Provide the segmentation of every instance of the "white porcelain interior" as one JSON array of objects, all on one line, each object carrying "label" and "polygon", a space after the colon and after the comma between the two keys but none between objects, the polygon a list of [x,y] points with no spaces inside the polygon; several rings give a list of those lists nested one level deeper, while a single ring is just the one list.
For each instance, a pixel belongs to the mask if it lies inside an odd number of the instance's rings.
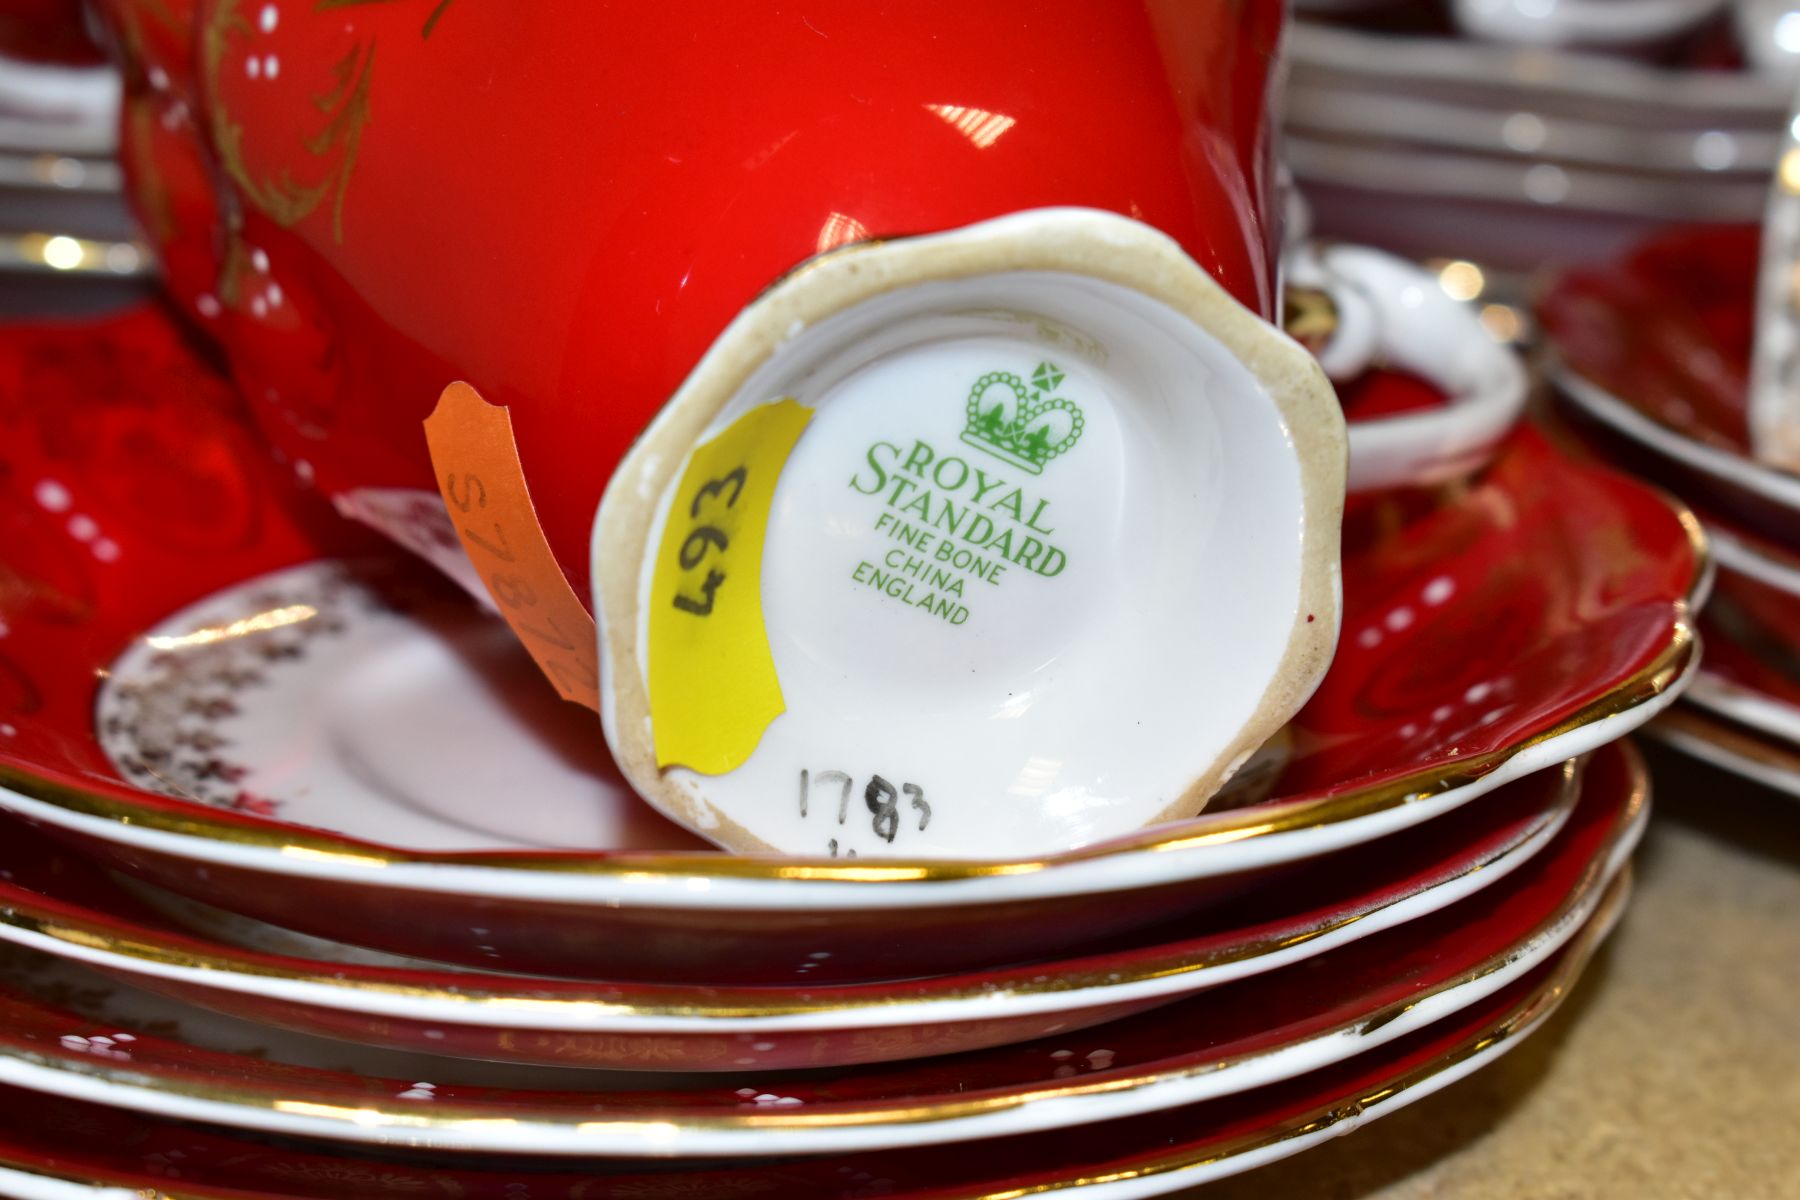
[{"label": "white porcelain interior", "polygon": [[[795,396],[816,412],[783,470],[766,536],[762,584],[764,619],[785,706],[743,766],[717,777],[672,767],[666,777],[696,799],[703,834],[709,805],[773,848],[800,853],[962,855],[983,846],[1023,855],[1067,849],[1146,824],[1169,811],[1253,716],[1286,651],[1300,596],[1301,477],[1282,422],[1245,369],[1217,345],[1190,337],[1169,312],[1124,289],[1036,272],[914,290],[873,301],[809,333],[747,384],[713,426],[724,428],[766,397]],[[999,372],[1028,382],[1043,365],[1067,374],[1058,391],[1080,405],[1085,421],[1074,449],[1033,476],[960,437],[973,386]],[[864,785],[876,775],[920,787],[925,804],[884,836],[863,805]],[[976,530],[1046,546],[1035,564],[984,551]],[[1023,501],[984,520],[984,507],[1021,493]],[[1184,383],[1197,377],[1207,404],[1186,402]],[[1045,321],[1079,332],[1042,336]],[[658,604],[645,571],[643,606]],[[970,530],[969,540],[945,533],[954,523]],[[837,791],[852,795],[851,820]]]},{"label": "white porcelain interior", "polygon": [[339,515],[367,526],[430,564],[459,586],[483,609],[497,613],[499,609],[461,542],[441,495],[435,491],[406,487],[360,487],[333,494],[332,503]]},{"label": "white porcelain interior", "polygon": [[[771,406],[796,402],[810,414],[775,482],[760,564],[761,622],[782,705],[747,755],[724,767],[676,759],[657,723],[656,622],[672,599],[659,593],[658,549],[722,496],[698,493],[663,446],[640,442],[609,489],[598,528],[615,505],[637,505],[634,456],[656,461],[667,479],[643,546],[635,618],[608,611],[606,622],[632,621],[653,719],[643,730],[607,711],[607,737],[642,793],[697,831],[730,847],[837,856],[1031,855],[1063,851],[1194,811],[1309,694],[1326,667],[1337,624],[1335,554],[1319,553],[1320,495],[1341,486],[1341,421],[1320,410],[1302,430],[1290,405],[1204,318],[1149,289],[1071,269],[1021,269],[1039,258],[1088,248],[1114,265],[1149,258],[1154,272],[1254,323],[1166,238],[1122,217],[1052,211],[853,253],[849,269],[890,270],[881,257],[956,264],[860,295],[780,330],[778,343],[707,414],[693,454]],[[752,305],[708,357],[728,359],[773,319]],[[843,265],[827,261],[781,285],[793,294],[842,288]],[[955,259],[977,244],[1013,242],[1012,269],[974,270]],[[704,363],[658,423],[692,418],[709,375]],[[637,737],[656,742],[657,773],[634,767]],[[1269,344],[1290,357],[1299,347],[1263,332]]]},{"label": "white porcelain interior", "polygon": [[[100,690],[96,721],[102,746],[126,777],[154,791],[384,842],[431,850],[563,848],[677,850],[704,846],[635,797],[594,735],[592,718],[549,692],[505,625],[448,596],[414,591],[401,612],[347,566],[329,561],[301,565],[233,587],[172,615],[139,639],[114,663]],[[496,797],[524,795],[531,803],[497,802]],[[205,754],[181,754],[179,747],[204,745]]]},{"label": "white porcelain interior", "polygon": [[1365,246],[1317,245],[1300,248],[1286,260],[1287,278],[1292,283],[1325,289],[1338,312],[1338,329],[1320,352],[1320,361],[1335,383],[1353,379],[1373,366],[1387,366],[1420,376],[1443,393],[1447,401],[1441,408],[1349,423],[1349,489],[1353,492],[1407,485],[1433,485],[1463,476],[1483,465],[1522,413],[1528,390],[1528,376],[1515,350],[1498,342],[1482,324],[1473,305],[1448,295],[1435,274],[1403,258]]},{"label": "white porcelain interior", "polygon": [[[0,1051],[0,1083],[165,1116],[289,1136],[376,1143],[402,1139],[415,1148],[476,1152],[690,1157],[841,1153],[975,1140],[1090,1124],[1232,1095],[1340,1062],[1456,1013],[1520,978],[1562,949],[1597,914],[1609,922],[1617,911],[1605,885],[1596,884],[1556,920],[1497,958],[1491,966],[1419,999],[1396,1017],[1373,1026],[1356,1020],[1254,1056],[1146,1078],[1125,1086],[1068,1096],[1058,1079],[1012,1106],[919,1118],[903,1106],[879,1105],[855,1119],[775,1128],[667,1121],[649,1143],[642,1120],[551,1122],[516,1117],[424,1124],[386,1116],[374,1106],[353,1110],[314,1105],[269,1106],[208,1098],[159,1084],[157,1077],[70,1054],[68,1063]],[[230,1053],[249,1053],[243,1068],[252,1079],[265,1068],[263,1059],[411,1080],[408,1096],[449,1081],[538,1088],[648,1087],[672,1090],[697,1086],[693,1078],[512,1067],[355,1047],[231,1020],[82,973],[82,968],[45,958],[26,967],[48,986],[86,983],[87,1003],[107,1006],[127,1026],[145,1020],[175,1021],[174,1037]],[[1647,820],[1642,811],[1601,867],[1608,882],[1622,870]],[[1103,1029],[1071,1035],[1071,1043],[1105,1045]]]}]

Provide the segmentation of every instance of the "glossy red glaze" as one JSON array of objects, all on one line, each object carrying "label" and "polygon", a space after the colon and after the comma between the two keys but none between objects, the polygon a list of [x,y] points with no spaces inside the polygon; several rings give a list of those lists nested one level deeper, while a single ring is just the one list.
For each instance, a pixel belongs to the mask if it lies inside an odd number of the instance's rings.
[{"label": "glossy red glaze", "polygon": [[[1706,611],[1709,618],[1730,634],[1732,639],[1766,662],[1765,670],[1774,675],[1800,679],[1800,597],[1751,577],[1721,570]],[[1707,666],[1712,665],[1710,652]]]},{"label": "glossy red glaze", "polygon": [[[748,1073],[677,1090],[628,1083],[531,1091],[435,1081],[428,1113],[443,1119],[552,1120],[602,1113],[614,1119],[649,1121],[758,1115],[754,1094],[773,1090],[821,1121],[859,1111],[1031,1098],[1070,1085],[1093,1087],[1269,1054],[1325,1032],[1399,1012],[1449,984],[1487,971],[1562,918],[1574,893],[1596,896],[1638,802],[1643,770],[1634,751],[1616,745],[1594,755],[1582,801],[1564,830],[1533,864],[1461,903],[1317,959],[1087,1033],[1063,1033],[1029,1044],[807,1079]],[[1222,1132],[1270,1123],[1289,1104],[1316,1103],[1350,1078],[1365,1079],[1442,1042],[1445,1032],[1478,1029],[1539,983],[1541,969],[1430,1029],[1291,1082],[1200,1105],[1070,1129],[950,1146],[745,1167],[720,1175],[703,1163],[667,1171],[660,1195],[732,1195],[760,1178],[771,1195],[839,1195],[844,1165],[891,1179],[902,1194],[946,1184],[995,1187],[1021,1176],[1048,1179],[1082,1165],[1201,1146]],[[352,1111],[372,1101],[391,1108],[412,1083],[208,1051],[147,1029],[136,1031],[121,1069],[169,1089],[230,1078],[254,1096]],[[351,1185],[380,1153],[353,1150],[303,1161],[340,1163],[338,1174],[291,1171],[292,1158],[247,1152],[252,1140],[207,1133],[183,1152],[180,1186],[271,1187],[280,1195],[308,1177]],[[18,984],[0,984],[0,1056],[105,1069],[106,1060],[84,1059],[64,1038],[116,1034],[120,1029],[65,1012]],[[72,1112],[103,1113],[38,1098],[45,1114],[0,1126],[0,1161],[75,1144],[55,1134]],[[444,1155],[437,1161],[456,1174],[459,1195],[494,1195],[507,1168]],[[117,1170],[125,1160],[106,1137],[94,1137],[76,1161],[86,1170]],[[574,1195],[581,1176],[558,1173],[532,1174],[535,1195]],[[155,1118],[137,1117],[146,1127],[133,1142],[161,1148],[165,1127]],[[0,1114],[22,1110],[21,1093],[0,1088]],[[607,1166],[615,1180],[645,1167],[629,1158]],[[292,1193],[337,1196],[335,1189]]]},{"label": "glossy red glaze", "polygon": [[1383,418],[1444,408],[1448,400],[1440,389],[1415,375],[1389,369],[1378,368],[1369,370],[1353,380],[1337,384],[1336,388],[1346,419],[1353,423],[1379,420]]},{"label": "glossy red glaze", "polygon": [[511,411],[524,466],[552,547],[578,593],[589,591],[588,535],[602,487],[626,448],[743,305],[800,262],[847,242],[939,231],[1022,209],[1072,204],[1121,212],[1167,231],[1242,301],[1267,316],[1272,304],[1267,97],[1283,11],[1277,0],[1202,5],[1166,0],[1096,5],[1083,0],[939,0],[897,8],[830,0],[799,9],[711,0],[656,4],[572,0],[519,7],[468,3],[263,6],[240,0],[200,0],[191,43],[208,157],[219,172],[227,235],[216,290],[233,369],[265,432],[331,494],[366,485],[435,488],[419,424],[448,382],[462,378]]},{"label": "glossy red glaze", "polygon": [[1800,712],[1800,678],[1789,671],[1800,662],[1800,647],[1777,640],[1768,643],[1765,638],[1779,639],[1779,634],[1760,627],[1748,631],[1738,622],[1721,623],[1709,619],[1701,624],[1707,638],[1706,671],[1708,676],[1725,680]]},{"label": "glossy red glaze", "polygon": [[[1686,599],[1700,566],[1680,517],[1655,493],[1608,470],[1569,461],[1528,429],[1503,448],[1496,465],[1442,507],[1372,504],[1352,526],[1344,560],[1346,638],[1325,683],[1296,721],[1297,754],[1276,785],[1276,799],[1301,801],[1418,773],[1479,769],[1585,711],[1666,685],[1685,634]],[[288,475],[271,480],[232,417],[231,397],[160,312],[149,310],[86,329],[15,328],[0,334],[0,615],[0,767],[25,788],[73,787],[144,814],[192,815],[196,805],[139,791],[122,782],[97,746],[92,722],[96,678],[136,635],[172,611],[228,585],[319,554],[355,551],[342,528],[312,533],[287,513]],[[400,904],[367,884],[216,865],[201,873],[181,854],[124,849],[94,838],[91,847],[126,868],[202,899],[312,932],[490,968],[569,974],[718,979],[722,962],[749,981],[781,980],[825,939],[834,953],[812,982],[891,976],[1008,961],[1119,933],[1217,902],[1244,882],[1232,875],[1113,895],[1101,906],[1082,896],[913,910],[902,922],[880,912],[618,909],[414,891]],[[213,813],[245,838],[292,836],[293,827],[246,812]],[[88,514],[120,553],[103,561],[70,521]],[[36,498],[45,479],[69,491],[69,506],[51,511]],[[507,854],[470,854],[465,861],[504,865]],[[570,866],[594,856],[560,855]]]},{"label": "glossy red glaze", "polygon": [[1673,229],[1647,242],[1618,263],[1569,271],[1541,300],[1536,314],[1565,365],[1663,424],[1703,442],[1741,453],[1748,448],[1747,390],[1759,232],[1754,226],[1704,226]]},{"label": "glossy red glaze", "polygon": [[1642,673],[1666,651],[1672,621],[1685,614],[1684,597],[1700,571],[1697,549],[1664,499],[1613,471],[1564,459],[1535,428],[1515,434],[1490,468],[1450,503],[1424,504],[1421,497],[1395,496],[1358,507],[1346,523],[1343,633],[1331,669],[1313,698],[1293,721],[1297,755],[1277,785],[1277,794],[1345,791],[1408,774],[1421,766],[1496,753],[1578,713],[1613,683]]},{"label": "glossy red glaze", "polygon": [[0,611],[10,636],[0,642],[0,720],[8,731],[0,750],[7,758],[57,760],[78,775],[103,776],[113,773],[79,714],[91,708],[96,668],[117,650],[120,631],[100,614],[142,603],[173,608],[196,593],[228,583],[251,563],[316,553],[303,523],[329,520],[302,491],[270,470],[230,387],[160,309],[147,308],[91,326],[48,327],[0,337]]},{"label": "glossy red glaze", "polygon": [[1649,436],[1628,434],[1570,401],[1563,406],[1582,437],[1611,460],[1671,488],[1748,531],[1793,550],[1800,549],[1800,518],[1780,472],[1748,456],[1747,385],[1752,340],[1759,232],[1754,226],[1704,226],[1672,229],[1647,242],[1618,264],[1570,272],[1540,301],[1539,316],[1566,370],[1673,432],[1662,445]]},{"label": "glossy red glaze", "polygon": [[[564,1200],[633,1196],[727,1200],[774,1195],[802,1200],[847,1200],[873,1194],[893,1200],[967,1200],[1149,1170],[1166,1161],[1199,1162],[1243,1151],[1242,1141],[1313,1123],[1324,1127],[1444,1067],[1447,1062],[1512,1036],[1517,1018],[1560,965],[1559,959],[1454,1016],[1341,1065],[1248,1093],[1149,1115],[973,1144],[781,1161],[760,1165],[689,1164],[686,1170],[641,1159],[529,1171],[532,1195]],[[364,1200],[376,1193],[458,1196],[470,1200],[514,1200],[523,1172],[503,1159],[482,1164],[466,1156],[385,1155],[378,1151],[327,1152],[296,1143],[226,1132],[0,1087],[0,1166],[46,1176],[136,1189],[169,1200]]]},{"label": "glossy red glaze", "polygon": [[[748,1058],[761,1070],[848,1065],[959,1052],[1080,1029],[1179,998],[1073,1005],[1035,1013],[895,1027],[844,1020],[824,1032],[767,1028],[751,1032],[550,1031],[493,1020],[467,1024],[364,1012],[259,996],[258,977],[327,978],[369,988],[486,992],[547,1002],[582,1001],[675,1010],[699,1006],[755,1012],[801,1003],[854,1006],[925,1002],[935,997],[1049,990],[1099,979],[1142,979],[1189,972],[1193,991],[1210,987],[1210,974],[1194,965],[1247,960],[1353,923],[1478,870],[1518,866],[1518,850],[1563,801],[1562,775],[1556,769],[1527,777],[1451,815],[1313,864],[1304,876],[1273,871],[1254,889],[1218,909],[1159,925],[1076,956],[913,981],[823,987],[807,976],[787,986],[730,987],[530,980],[479,973],[386,969],[249,952],[184,932],[89,861],[66,851],[48,837],[2,817],[0,901],[11,924],[66,930],[78,944],[156,947],[146,958],[173,962],[203,958],[215,965],[216,988],[122,969],[113,972],[140,986],[253,1020],[376,1045],[494,1060],[646,1070],[734,1070]],[[1504,888],[1553,904],[1562,897],[1553,884],[1594,853],[1588,841],[1567,833]],[[1583,791],[1591,836],[1623,802],[1617,751],[1599,766],[1593,792]],[[1533,905],[1507,906],[1509,916],[1532,923]],[[1382,951],[1367,964],[1387,964],[1392,952]],[[1328,977],[1309,967],[1307,978]]]},{"label": "glossy red glaze", "polygon": [[212,168],[191,135],[192,109],[174,90],[136,86],[128,88],[123,99],[121,136],[126,146],[123,156],[128,165],[128,186],[134,197],[137,216],[147,238],[157,245],[163,288],[189,318],[203,327],[213,324],[222,311],[215,294],[222,258],[223,231],[220,225]]},{"label": "glossy red glaze", "polygon": [[83,16],[82,0],[8,0],[0,11],[0,55],[34,62],[87,66],[101,61],[101,54],[89,36]]},{"label": "glossy red glaze", "polygon": [[[1345,1064],[1248,1094],[1141,1117],[979,1144],[728,1167],[702,1163],[686,1171],[671,1171],[666,1163],[630,1162],[530,1174],[536,1193],[571,1200],[632,1194],[713,1199],[774,1195],[800,1198],[851,1197],[859,1193],[847,1175],[889,1180],[881,1196],[939,1200],[988,1194],[995,1190],[1126,1171],[1172,1155],[1197,1160],[1226,1149],[1240,1138],[1329,1114],[1345,1102],[1378,1095],[1506,1023],[1559,964],[1552,963],[1450,1019]],[[398,1158],[377,1152],[329,1153],[201,1128],[8,1088],[0,1090],[0,1166],[144,1189],[172,1200],[295,1197],[366,1200],[373,1186],[399,1193],[458,1195],[473,1200],[508,1200],[517,1194],[518,1169],[502,1164],[483,1168],[464,1158]]]},{"label": "glossy red glaze", "polygon": [[194,49],[198,0],[85,0],[108,36],[110,52],[123,71],[127,92],[163,91],[190,102],[197,96]]}]

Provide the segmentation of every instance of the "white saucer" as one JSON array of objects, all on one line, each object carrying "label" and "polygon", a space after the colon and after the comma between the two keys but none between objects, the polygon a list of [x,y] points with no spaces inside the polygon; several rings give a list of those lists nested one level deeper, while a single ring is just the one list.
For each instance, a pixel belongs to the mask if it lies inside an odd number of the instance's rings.
[{"label": "white saucer", "polygon": [[[287,570],[173,616],[120,656],[100,693],[96,718],[102,746],[128,779],[164,794],[422,849],[699,849],[707,846],[638,800],[612,763],[589,714],[564,703],[548,690],[506,626],[455,597],[415,590],[396,598],[391,575],[381,591],[339,562],[316,562]],[[234,621],[257,620],[267,637],[224,636]],[[228,610],[260,615],[214,619]]]}]

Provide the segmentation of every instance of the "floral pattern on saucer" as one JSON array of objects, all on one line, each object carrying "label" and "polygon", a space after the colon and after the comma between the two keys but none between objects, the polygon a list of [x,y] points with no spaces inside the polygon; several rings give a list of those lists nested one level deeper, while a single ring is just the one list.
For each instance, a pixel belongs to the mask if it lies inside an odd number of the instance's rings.
[{"label": "floral pattern on saucer", "polygon": [[[192,605],[147,631],[112,665],[100,689],[96,718],[100,743],[125,779],[147,791],[261,817],[437,847],[645,845],[659,849],[699,844],[649,810],[618,779],[588,719],[547,697],[495,620],[412,563],[316,561],[258,577]],[[493,802],[510,787],[542,798],[525,813]]]},{"label": "floral pattern on saucer", "polygon": [[99,695],[97,722],[101,744],[125,777],[140,787],[218,807],[270,816],[280,815],[282,801],[245,788],[253,767],[240,760],[233,720],[242,715],[241,701],[246,690],[270,687],[270,677],[306,656],[315,643],[341,636],[359,614],[386,610],[368,589],[357,586],[343,565],[331,563],[255,587],[240,598],[244,611],[215,609],[202,619],[181,621],[187,632],[147,634],[141,647],[117,663]]}]

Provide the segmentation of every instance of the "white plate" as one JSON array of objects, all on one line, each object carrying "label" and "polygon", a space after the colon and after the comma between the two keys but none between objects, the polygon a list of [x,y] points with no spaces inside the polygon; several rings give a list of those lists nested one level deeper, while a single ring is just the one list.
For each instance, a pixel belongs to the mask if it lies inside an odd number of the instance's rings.
[{"label": "white plate", "polygon": [[1511,98],[1514,111],[1603,111],[1623,121],[1650,127],[1745,127],[1778,130],[1790,99],[1789,86],[1777,78],[1724,70],[1677,70],[1575,52],[1489,45],[1458,39],[1421,36],[1393,36],[1298,21],[1290,32],[1290,54],[1296,79],[1339,80],[1382,90],[1443,87],[1457,94]]}]

